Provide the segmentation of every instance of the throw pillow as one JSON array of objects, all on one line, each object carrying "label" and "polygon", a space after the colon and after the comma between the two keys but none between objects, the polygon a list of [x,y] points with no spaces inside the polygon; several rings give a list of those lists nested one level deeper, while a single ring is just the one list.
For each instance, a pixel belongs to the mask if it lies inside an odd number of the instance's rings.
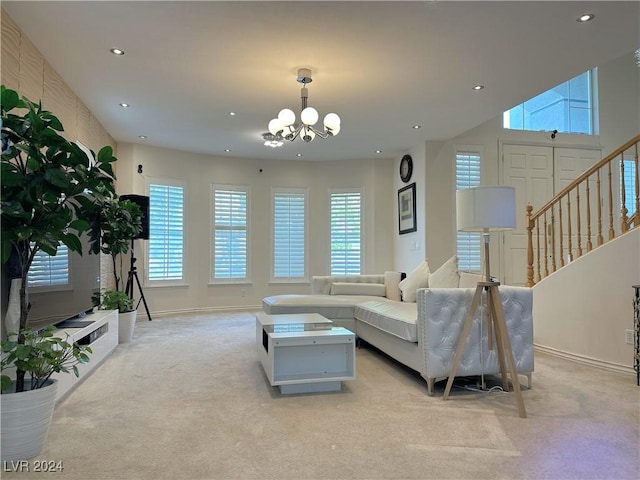
[{"label": "throw pillow", "polygon": [[458,257],[454,255],[439,268],[434,272],[431,273],[429,279],[429,288],[458,288],[460,277],[458,270]]},{"label": "throw pillow", "polygon": [[400,282],[399,286],[402,293],[402,301],[416,303],[416,292],[418,288],[425,288],[429,286],[429,280],[430,272],[428,262],[429,261],[425,260],[408,274],[406,278]]},{"label": "throw pillow", "polygon": [[401,293],[399,285],[405,276],[405,274],[401,272],[385,271],[384,276],[384,282],[386,289],[386,297],[391,300],[401,301]]},{"label": "throw pillow", "polygon": [[465,272],[461,271],[460,276],[459,288],[476,288],[478,282],[482,282],[486,279],[481,274],[469,272]]}]

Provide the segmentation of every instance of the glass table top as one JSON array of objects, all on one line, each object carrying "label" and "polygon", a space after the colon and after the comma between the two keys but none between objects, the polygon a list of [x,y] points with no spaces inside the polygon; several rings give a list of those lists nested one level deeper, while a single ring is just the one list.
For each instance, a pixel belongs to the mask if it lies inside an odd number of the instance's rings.
[{"label": "glass table top", "polygon": [[283,333],[302,332],[307,331],[330,330],[335,327],[330,323],[289,323],[291,324],[286,324],[264,325],[263,328],[265,332],[270,333]]}]

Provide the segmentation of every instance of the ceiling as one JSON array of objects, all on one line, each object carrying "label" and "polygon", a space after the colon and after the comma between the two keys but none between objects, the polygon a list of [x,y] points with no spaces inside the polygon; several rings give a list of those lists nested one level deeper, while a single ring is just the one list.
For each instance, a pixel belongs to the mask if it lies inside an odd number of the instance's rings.
[{"label": "ceiling", "polygon": [[[447,140],[500,114],[504,110],[593,67],[640,47],[640,2],[521,1],[471,2],[446,1],[380,2],[347,1],[231,2],[108,1],[36,2],[3,0],[2,6],[117,142],[139,143],[217,156],[295,160],[340,160],[397,157],[425,140]],[[261,135],[282,107],[300,111],[300,85],[295,79],[299,67],[311,68],[314,80],[309,86],[309,102],[321,115],[336,111],[343,121],[339,136],[306,144],[300,139],[276,149],[263,146]],[[593,21],[582,24],[575,19],[585,11],[596,14]],[[126,53],[117,57],[108,51],[115,46]],[[485,85],[483,90],[473,91],[475,84]],[[130,103],[130,108],[119,107],[120,102]]]}]

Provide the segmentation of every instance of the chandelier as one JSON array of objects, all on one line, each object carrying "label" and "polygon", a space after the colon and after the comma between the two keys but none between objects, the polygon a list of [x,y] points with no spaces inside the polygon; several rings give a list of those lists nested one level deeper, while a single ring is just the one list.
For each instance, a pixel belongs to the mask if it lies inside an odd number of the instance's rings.
[{"label": "chandelier", "polygon": [[301,89],[301,101],[302,107],[300,115],[300,122],[296,122],[296,118],[295,114],[292,110],[287,108],[283,109],[279,112],[278,117],[271,120],[268,125],[269,132],[277,139],[285,139],[293,142],[298,136],[306,142],[310,142],[317,136],[324,138],[337,135],[340,130],[340,117],[334,113],[327,114],[324,118],[324,130],[316,129],[314,126],[318,121],[319,115],[316,109],[307,105],[308,93],[306,85],[312,82],[311,74],[311,70],[306,68],[302,68],[298,70],[297,81],[303,85]]}]

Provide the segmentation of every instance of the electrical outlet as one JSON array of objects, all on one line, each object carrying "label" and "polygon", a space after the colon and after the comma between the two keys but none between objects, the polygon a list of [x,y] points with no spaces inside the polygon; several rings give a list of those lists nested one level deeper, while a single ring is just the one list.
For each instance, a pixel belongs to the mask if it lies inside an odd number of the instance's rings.
[{"label": "electrical outlet", "polygon": [[626,329],[625,332],[625,338],[626,344],[634,344],[634,331],[630,329]]}]

